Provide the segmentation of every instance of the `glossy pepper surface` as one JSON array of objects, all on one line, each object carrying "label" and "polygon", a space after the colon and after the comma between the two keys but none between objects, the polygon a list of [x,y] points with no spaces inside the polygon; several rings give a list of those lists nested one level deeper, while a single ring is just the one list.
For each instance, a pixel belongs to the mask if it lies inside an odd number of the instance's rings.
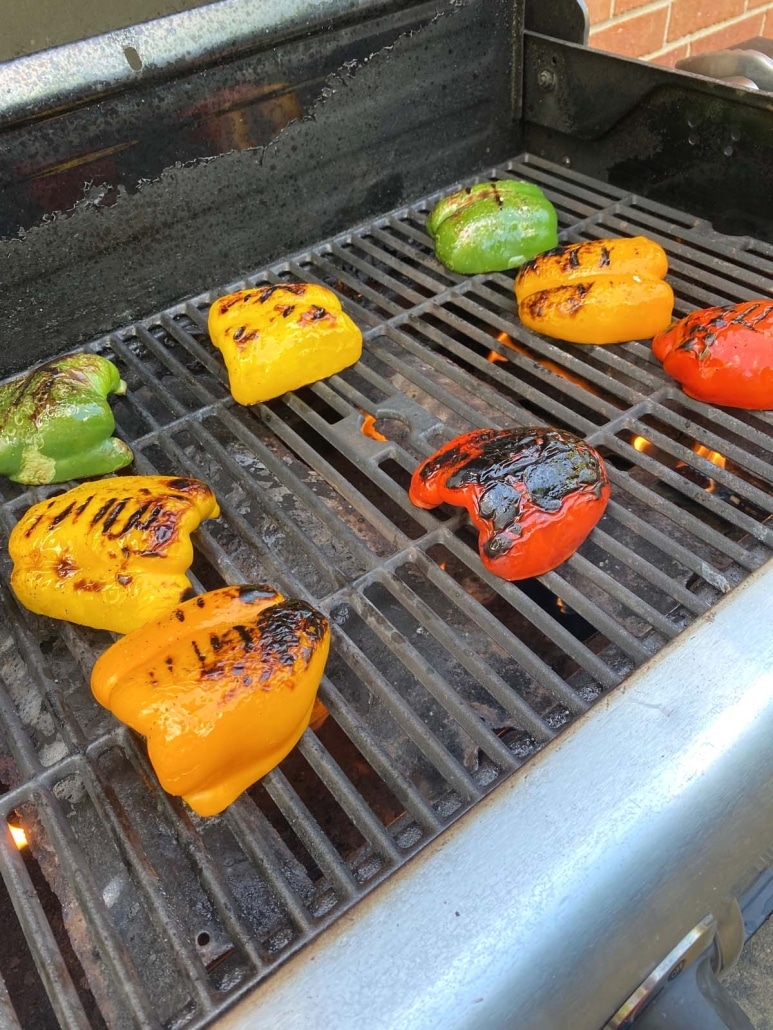
[{"label": "glossy pepper surface", "polygon": [[19,483],[34,485],[52,483],[101,475],[124,467],[132,461],[132,451],[124,442],[112,436],[116,421],[106,398],[111,394],[123,394],[127,389],[116,366],[107,359],[95,354],[83,353],[56,359],[0,386],[0,473]]},{"label": "glossy pepper surface", "polygon": [[362,352],[362,333],[343,310],[336,294],[324,287],[313,284],[288,283],[234,292],[215,301],[210,308],[208,326],[212,343],[222,352],[228,373],[231,392],[237,402],[246,405],[262,402],[328,377],[357,362]]},{"label": "glossy pepper surface", "polygon": [[506,270],[518,266],[543,251],[555,247],[558,241],[556,212],[552,204],[539,188],[531,183],[513,180],[500,180],[467,187],[440,200],[433,209],[427,221],[427,231],[433,239],[437,258],[451,270],[466,274]]},{"label": "glossy pepper surface", "polygon": [[730,306],[714,307],[693,312],[653,339],[653,352],[662,363],[666,372],[682,384],[685,393],[696,399],[717,405],[750,409],[773,409],[773,300],[754,300]]},{"label": "glossy pepper surface", "polygon": [[508,581],[546,574],[567,559],[582,543],[600,519],[606,507],[611,489],[602,457],[587,443],[569,433],[540,426],[507,430],[481,429],[453,439],[416,469],[412,477],[408,496],[418,507],[429,508],[445,502],[466,508],[479,533],[479,554],[487,569]]},{"label": "glossy pepper surface", "polygon": [[308,726],[329,650],[329,625],[323,615],[301,600],[286,600],[268,586],[229,586],[186,601],[165,616],[118,641],[99,658],[92,671],[91,686],[97,701],[147,739],[149,756],[163,789],[181,797],[200,815],[216,815],[286,756]]},{"label": "glossy pepper surface", "polygon": [[592,241],[561,246],[540,255],[523,267],[516,277],[515,290],[519,316],[526,327],[541,334],[569,342],[583,344],[611,344],[649,338],[667,327],[671,319],[674,299],[671,286],[663,280],[668,268],[666,252],[656,243],[644,237]]},{"label": "glossy pepper surface", "polygon": [[194,479],[153,476],[117,477],[81,485],[30,507],[14,528],[9,539],[9,550],[14,566],[10,583],[19,601],[32,612],[96,628],[126,634],[172,609],[193,592],[185,574],[194,557],[190,534],[202,520],[220,514],[214,494],[206,485]]}]

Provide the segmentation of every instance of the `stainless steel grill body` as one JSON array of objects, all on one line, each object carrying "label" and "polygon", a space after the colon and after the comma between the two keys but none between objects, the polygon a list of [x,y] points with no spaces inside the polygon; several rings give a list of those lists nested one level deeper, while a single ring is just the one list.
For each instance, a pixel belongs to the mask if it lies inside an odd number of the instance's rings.
[{"label": "stainless steel grill body", "polygon": [[[440,997],[463,1002],[457,1025],[497,1025],[517,999],[525,1027],[560,1011],[573,997],[532,965],[554,940],[561,912],[570,912],[573,931],[588,925],[589,946],[625,955],[615,975],[575,996],[577,1027],[608,1016],[695,921],[713,885],[725,889],[734,883],[733,833],[762,849],[767,831],[738,799],[745,775],[754,776],[757,813],[772,772],[757,749],[738,762],[748,740],[767,726],[769,640],[745,620],[765,602],[769,572],[761,570],[773,546],[771,413],[712,410],[685,397],[642,344],[579,349],[530,335],[516,319],[511,274],[461,278],[438,265],[423,227],[432,196],[272,265],[244,282],[319,281],[336,288],[365,333],[364,358],[354,369],[254,410],[238,408],[229,397],[219,356],[206,339],[206,308],[222,288],[115,332],[92,345],[118,362],[130,392],[115,404],[119,430],[135,449],[137,471],[199,475],[216,490],[224,515],[198,532],[193,577],[201,590],[227,582],[266,581],[313,602],[331,617],[335,643],[321,695],[332,716],[317,735],[308,730],[295,754],[219,818],[202,821],[157,788],[141,742],[95,705],[88,690],[88,671],[108,636],[28,615],[3,586],[0,701],[6,792],[0,810],[27,826],[34,855],[59,899],[74,955],[64,956],[10,838],[0,840],[0,867],[53,1009],[64,1026],[89,1025],[94,1004],[109,1025],[202,1026],[245,994],[435,838],[431,852],[412,863],[357,916],[319,939],[320,967],[338,976],[357,968],[360,955],[387,959],[378,935],[417,964],[435,955],[458,972],[460,932],[485,956],[475,970],[492,989],[478,1009],[472,977],[454,982],[441,976],[416,1013],[426,1025],[456,1025]],[[478,426],[536,423],[565,427],[585,436],[607,456],[614,490],[607,514],[579,553],[535,586],[503,583],[482,570],[465,517],[453,511],[424,512],[411,507],[405,488],[415,462],[452,434]],[[644,233],[667,247],[679,316],[696,306],[746,299],[765,290],[773,264],[773,246],[721,236],[695,218],[525,155],[487,173],[536,180],[555,203],[565,239]],[[309,1008],[291,1016],[295,978],[315,1011],[323,985],[302,955],[253,997],[270,1025],[304,1025]],[[478,868],[482,910],[452,917],[464,931],[449,933],[440,895]],[[653,955],[620,923],[626,904],[648,914],[664,945]],[[26,491],[3,481],[0,514],[4,537],[27,504],[52,490]],[[738,682],[709,678],[714,627],[723,670],[735,658]],[[653,864],[652,841],[671,841],[678,857]],[[382,999],[385,1026],[412,1016]],[[695,849],[695,835],[722,824],[723,834]],[[507,887],[518,868],[527,908]],[[401,923],[414,908],[422,927],[415,934]],[[374,415],[378,439],[363,434],[364,415]],[[502,950],[491,967],[485,957],[501,932]],[[641,734],[630,721],[631,703],[641,707]],[[712,624],[714,604],[727,594],[729,603]],[[581,877],[577,863],[595,867],[599,877]],[[572,949],[564,944],[559,961],[568,972]],[[573,902],[563,906],[561,868]],[[699,890],[684,893],[685,881],[702,877]],[[508,969],[510,989],[492,990]],[[639,669],[623,692],[611,690]],[[631,811],[647,797],[646,817]]]}]

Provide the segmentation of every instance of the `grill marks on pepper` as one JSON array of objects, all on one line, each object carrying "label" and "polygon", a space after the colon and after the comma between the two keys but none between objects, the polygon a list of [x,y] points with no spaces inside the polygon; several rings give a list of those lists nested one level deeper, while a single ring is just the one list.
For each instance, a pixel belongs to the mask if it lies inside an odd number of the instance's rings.
[{"label": "grill marks on pepper", "polygon": [[721,331],[731,326],[737,326],[758,334],[766,338],[770,338],[769,332],[759,328],[761,323],[770,321],[773,316],[773,302],[759,300],[740,304],[702,309],[684,319],[681,328],[684,338],[675,349],[694,354],[699,361],[707,360],[713,347],[721,337]]},{"label": "grill marks on pepper", "polygon": [[561,509],[564,499],[575,492],[592,492],[599,497],[608,480],[594,450],[581,439],[557,430],[526,428],[511,430],[485,430],[477,434],[463,446],[455,446],[440,454],[421,469],[420,476],[425,482],[445,472],[445,486],[450,489],[476,488],[473,497],[477,515],[492,526],[495,535],[484,545],[488,555],[495,557],[507,551],[522,533],[520,525],[526,504],[530,503],[547,514],[555,514]]},{"label": "grill marks on pepper", "polygon": [[[302,600],[281,601],[260,612],[249,622],[235,624],[217,632],[209,632],[189,641],[199,667],[199,678],[203,681],[222,681],[228,685],[228,693],[219,699],[218,704],[232,699],[236,691],[252,686],[262,689],[272,689],[275,675],[283,669],[290,673],[299,661],[307,666],[328,631],[328,621],[323,615]],[[284,676],[281,684],[293,689],[292,677]],[[164,660],[171,672],[170,655]],[[235,676],[239,682],[229,684]]]}]

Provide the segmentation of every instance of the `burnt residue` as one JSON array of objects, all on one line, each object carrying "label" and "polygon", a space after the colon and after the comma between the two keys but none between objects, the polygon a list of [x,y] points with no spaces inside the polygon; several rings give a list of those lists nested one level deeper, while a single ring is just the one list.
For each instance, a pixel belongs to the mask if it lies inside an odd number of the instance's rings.
[{"label": "burnt residue", "polygon": [[298,320],[299,324],[303,325],[316,322],[326,318],[331,317],[327,310],[318,305],[311,305],[308,309],[301,314]]},{"label": "burnt residue", "polygon": [[287,292],[296,297],[301,297],[305,295],[307,288],[306,284],[294,283],[281,283],[264,287],[258,290],[256,296],[258,302],[264,304],[277,293]]},{"label": "burnt residue", "polygon": [[519,274],[525,277],[531,273],[541,276],[545,273],[546,266],[550,268],[551,273],[558,271],[566,275],[582,267],[586,268],[589,275],[607,269],[611,263],[611,254],[607,245],[599,241],[587,241],[582,243],[564,244],[543,252],[523,265]]}]

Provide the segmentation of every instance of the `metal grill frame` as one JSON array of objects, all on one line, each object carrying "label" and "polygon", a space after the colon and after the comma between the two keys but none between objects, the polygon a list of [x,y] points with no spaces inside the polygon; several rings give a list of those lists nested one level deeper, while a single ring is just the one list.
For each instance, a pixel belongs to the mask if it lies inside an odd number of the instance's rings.
[{"label": "metal grill frame", "polygon": [[[146,428],[131,439],[139,473],[157,470],[149,455],[162,455],[176,474],[197,474],[196,460],[177,441],[183,436],[226,470],[242,496],[261,508],[305,559],[305,575],[288,568],[229,498],[221,498],[224,520],[258,558],[266,578],[289,594],[305,596],[332,617],[345,605],[438,704],[481,755],[473,769],[459,758],[340,626],[333,645],[447,787],[441,795],[425,797],[361,720],[335,682],[327,677],[321,694],[331,714],[407,813],[395,826],[385,827],[317,735],[308,730],[298,749],[362,838],[363,847],[351,864],[344,861],[281,768],[262,780],[265,790],[321,873],[321,884],[307,896],[287,874],[289,857],[265,813],[245,796],[229,809],[222,821],[281,909],[292,934],[274,956],[254,939],[232,886],[209,852],[200,822],[156,787],[143,750],[133,735],[105,716],[98,733],[84,732],[80,713],[52,677],[37,637],[41,624],[20,611],[4,582],[1,589],[18,653],[55,719],[64,756],[47,765],[19,715],[17,698],[0,682],[0,716],[21,783],[1,798],[3,816],[32,800],[113,990],[114,1025],[157,1025],[158,1015],[131,954],[111,918],[100,883],[67,819],[57,788],[66,777],[78,777],[108,837],[115,845],[189,995],[191,1028],[214,1019],[456,820],[517,770],[637,668],[649,669],[654,655],[762,564],[773,537],[771,527],[738,507],[732,497],[771,514],[771,498],[757,483],[770,474],[772,414],[710,410],[711,426],[699,423],[707,408],[684,397],[641,344],[577,350],[526,334],[513,318],[512,275],[458,277],[437,264],[422,226],[434,196],[335,238],[240,282],[196,298],[93,343],[143,384],[122,403],[124,417]],[[565,600],[607,641],[599,653],[576,638],[521,590],[482,571],[464,535],[464,518],[415,510],[401,485],[381,467],[389,460],[406,474],[458,425],[533,423],[533,407],[670,487],[683,506],[653,494],[650,481],[640,482],[612,466],[613,499],[607,514],[699,579],[701,589],[692,591],[615,538],[603,521],[590,540],[674,603],[666,613],[580,553],[541,582]],[[349,311],[365,331],[366,356],[355,378],[344,373],[282,402],[297,422],[268,405],[258,410],[262,433],[240,415],[227,393],[220,356],[203,341],[207,307],[216,296],[242,286],[287,280],[339,282]],[[696,306],[751,297],[767,289],[764,269],[773,269],[773,246],[722,237],[702,222],[527,155],[489,171],[491,177],[527,177],[542,185],[558,207],[564,239],[643,232],[667,246],[679,315]],[[115,747],[124,754],[184,853],[219,928],[240,953],[241,979],[218,991],[207,970],[219,942],[199,946],[161,880],[100,762]],[[87,1026],[82,1003],[11,839],[0,841],[0,868],[57,1016],[64,1026]],[[531,741],[519,749],[504,743],[367,595],[379,585],[510,717]],[[408,562],[556,703],[557,721],[535,710],[396,574]],[[590,693],[573,686],[513,635],[427,554],[438,544],[568,655]],[[256,484],[207,426],[222,426],[347,549],[344,569]],[[243,568],[207,525],[195,538],[203,562],[224,581],[243,581]],[[81,706],[91,661],[106,639],[65,624],[60,638],[85,680],[75,692]],[[360,471],[391,507],[385,512],[297,431],[305,425]],[[725,493],[714,495],[626,441],[630,435],[644,436],[662,453],[715,481]],[[406,426],[404,444],[367,439],[361,433],[361,410]],[[51,491],[4,488],[0,517],[7,531],[26,503]],[[684,433],[737,462],[751,479],[717,467],[678,441]],[[665,510],[678,531],[671,537],[623,502],[632,497]],[[349,506],[343,518],[296,472],[304,466]],[[638,634],[606,611],[595,589],[649,627]],[[383,374],[385,367],[438,407],[434,411],[396,390]],[[359,513],[382,548],[379,554],[352,530],[350,513]],[[180,394],[171,394],[147,372],[151,358],[173,376]],[[599,397],[538,363],[541,357],[602,390]],[[511,333],[526,341],[533,358],[496,342],[495,332]],[[459,342],[461,336],[498,352],[510,362],[505,368]],[[680,531],[699,540],[716,561],[684,545]],[[731,540],[716,527],[729,520],[744,532]],[[395,522],[395,511],[418,528],[412,534]],[[473,371],[475,404],[466,403]],[[268,445],[272,435],[284,448],[281,455]],[[338,417],[329,423],[313,406]],[[595,725],[593,712],[576,725]]]}]

